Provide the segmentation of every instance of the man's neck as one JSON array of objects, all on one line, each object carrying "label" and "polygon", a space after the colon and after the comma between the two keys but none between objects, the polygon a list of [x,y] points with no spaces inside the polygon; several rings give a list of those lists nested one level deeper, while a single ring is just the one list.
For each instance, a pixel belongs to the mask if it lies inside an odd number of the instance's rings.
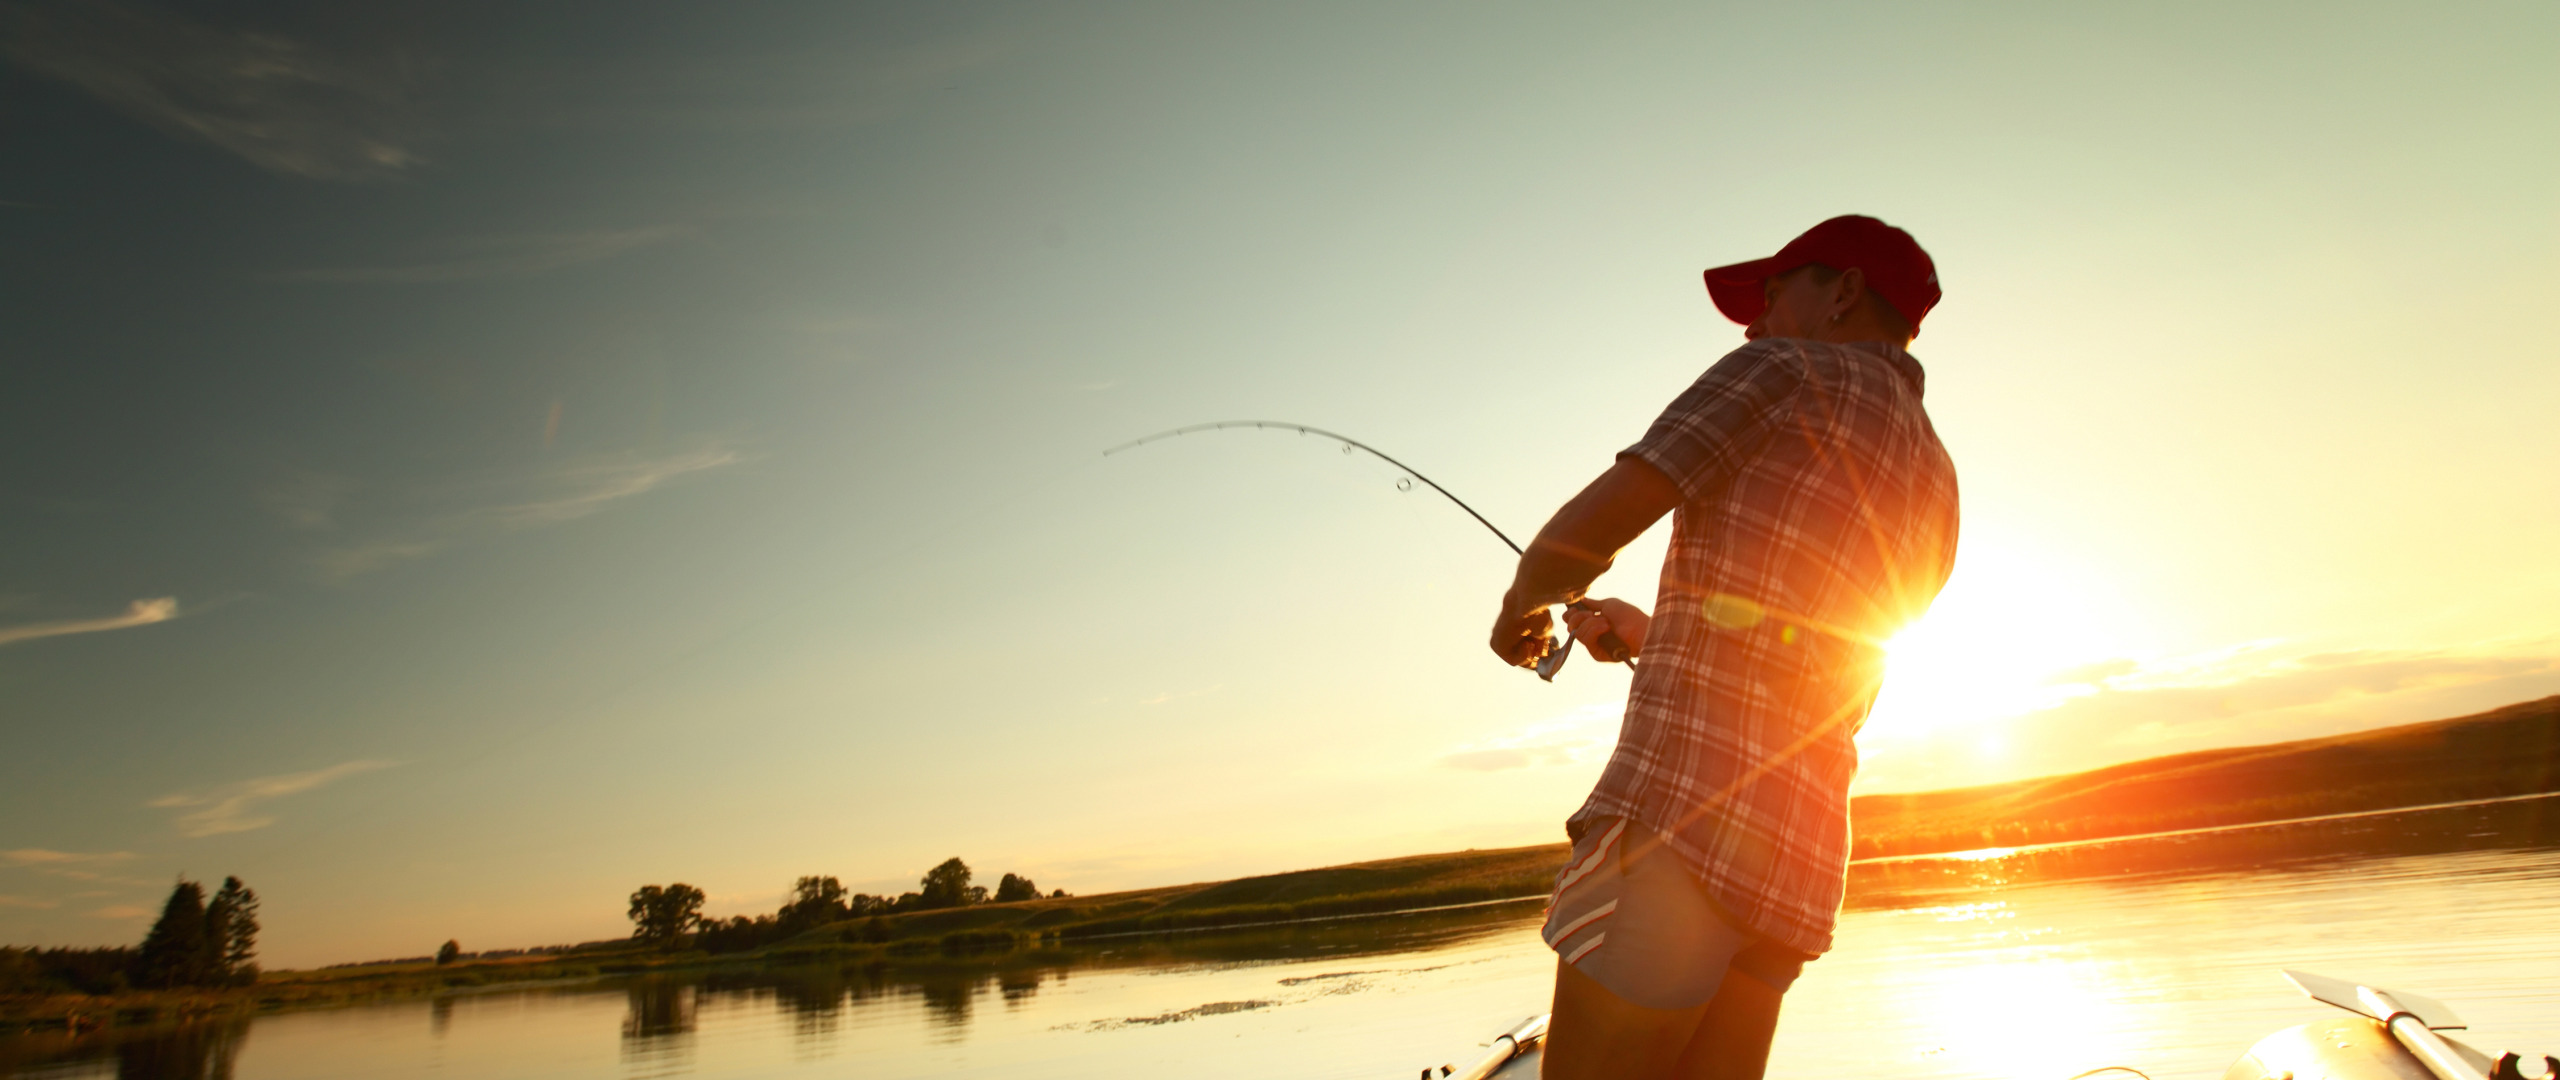
[{"label": "man's neck", "polygon": [[1913,336],[1898,327],[1888,327],[1871,318],[1861,317],[1842,321],[1840,324],[1817,327],[1814,333],[1807,335],[1810,339],[1835,344],[1854,344],[1866,342],[1882,342],[1907,351]]}]

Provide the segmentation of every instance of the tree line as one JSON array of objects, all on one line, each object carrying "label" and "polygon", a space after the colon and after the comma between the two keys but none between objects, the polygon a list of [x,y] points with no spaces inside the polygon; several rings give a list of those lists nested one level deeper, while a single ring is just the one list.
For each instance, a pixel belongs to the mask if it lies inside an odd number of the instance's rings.
[{"label": "tree line", "polygon": [[245,986],[257,981],[256,940],[260,930],[258,894],[235,877],[227,877],[218,891],[208,897],[201,883],[180,879],[140,946],[85,949],[0,949],[0,992],[109,994],[137,988],[152,989]]},{"label": "tree line", "polygon": [[[643,886],[631,893],[627,914],[634,925],[633,939],[663,948],[676,948],[688,943],[713,953],[743,951],[788,938],[818,926],[851,919],[992,903],[1005,903],[1044,898],[1032,879],[1006,872],[993,891],[973,883],[974,871],[956,856],[925,872],[917,890],[890,897],[848,892],[835,876],[798,877],[785,901],[773,915],[735,916],[725,920],[701,915],[704,891],[685,883]],[[1069,894],[1061,888],[1046,895],[1063,898]]]}]

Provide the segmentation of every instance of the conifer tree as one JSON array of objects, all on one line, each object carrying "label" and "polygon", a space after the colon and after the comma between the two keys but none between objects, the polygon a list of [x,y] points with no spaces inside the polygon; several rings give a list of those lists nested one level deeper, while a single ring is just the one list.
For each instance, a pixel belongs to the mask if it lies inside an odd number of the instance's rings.
[{"label": "conifer tree", "polygon": [[165,988],[198,984],[207,973],[208,942],[205,898],[201,884],[180,879],[169,896],[162,914],[145,937],[137,960],[138,982],[147,987]]},{"label": "conifer tree", "polygon": [[257,917],[259,902],[256,892],[246,887],[237,876],[227,877],[222,887],[206,906],[208,972],[224,982],[255,982],[256,968],[254,964],[256,937],[261,928]]}]

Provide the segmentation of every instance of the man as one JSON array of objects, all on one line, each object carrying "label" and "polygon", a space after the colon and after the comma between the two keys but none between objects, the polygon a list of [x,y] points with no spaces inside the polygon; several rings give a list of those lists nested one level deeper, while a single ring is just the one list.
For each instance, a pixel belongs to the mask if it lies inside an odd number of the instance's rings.
[{"label": "man", "polygon": [[1783,995],[1805,963],[1828,949],[1844,887],[1855,734],[1881,685],[1884,639],[1924,612],[1951,572],[1958,525],[1955,472],[1922,407],[1923,369],[1904,350],[1940,294],[1932,261],[1907,234],[1870,217],[1828,219],[1766,258],[1705,272],[1715,306],[1746,328],[1747,343],[1708,369],[1613,466],[1556,513],[1522,557],[1491,639],[1506,662],[1528,667],[1555,647],[1547,607],[1577,600],[1620,550],[1667,512],[1675,522],[1652,616],[1618,599],[1566,614],[1572,634],[1601,659],[1600,636],[1614,632],[1638,662],[1618,745],[1591,797],[1567,822],[1575,850],[1557,885],[1543,934],[1560,957],[1544,1071],[1548,1078],[1704,1077],[1759,1080]]}]

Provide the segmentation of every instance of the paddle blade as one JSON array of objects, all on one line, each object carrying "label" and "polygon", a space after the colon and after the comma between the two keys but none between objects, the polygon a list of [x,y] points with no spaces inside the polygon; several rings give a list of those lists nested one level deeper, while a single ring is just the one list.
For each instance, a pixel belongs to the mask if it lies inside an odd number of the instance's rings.
[{"label": "paddle blade", "polygon": [[[2374,1015],[2374,1010],[2363,1003],[2358,983],[2290,969],[2283,971],[2284,976],[2311,998],[2380,1021],[2389,1019]],[[2431,1030],[2461,1029],[2467,1026],[2449,1007],[2430,998],[2403,991],[2385,990],[2389,997]]]}]

